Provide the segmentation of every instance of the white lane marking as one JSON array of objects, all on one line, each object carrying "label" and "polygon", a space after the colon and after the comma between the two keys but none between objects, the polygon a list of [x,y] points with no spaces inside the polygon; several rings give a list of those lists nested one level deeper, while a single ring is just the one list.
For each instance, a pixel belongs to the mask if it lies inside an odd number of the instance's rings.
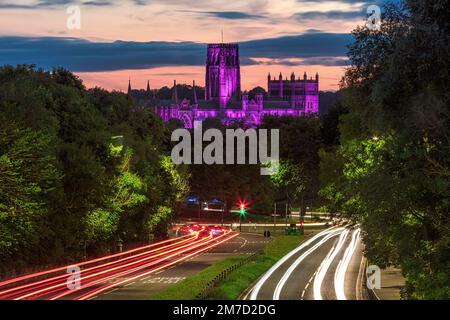
[{"label": "white lane marking", "polygon": [[261,288],[264,284],[279,267],[284,264],[287,260],[300,251],[321,237],[330,233],[335,230],[335,227],[331,227],[331,228],[324,230],[316,235],[310,239],[304,242],[299,246],[286,255],[270,268],[256,284],[254,288],[251,293],[250,300],[257,300],[257,297]]},{"label": "white lane marking", "polygon": [[350,230],[346,230],[341,233],[338,242],[329,252],[326,257],[322,262],[318,270],[317,275],[314,280],[314,288],[313,286],[314,298],[316,300],[323,300],[321,293],[321,287],[324,279],[329,268],[339,252],[340,252],[344,244],[348,234]]},{"label": "white lane marking", "polygon": [[366,260],[363,254],[362,255],[359,268],[357,281],[355,291],[356,289],[356,300],[363,300],[362,288],[362,284],[364,276],[365,270]]},{"label": "white lane marking", "polygon": [[302,292],[301,299],[299,300],[304,300],[304,297],[309,286],[316,275],[318,270],[316,270],[309,280],[304,289]]},{"label": "white lane marking", "polygon": [[246,239],[244,239],[244,243],[238,248],[242,248],[247,244],[248,240]]},{"label": "white lane marking", "polygon": [[104,293],[104,295],[107,295],[112,293],[120,289],[118,288],[111,290]]},{"label": "white lane marking", "polygon": [[132,285],[136,283],[137,282],[132,282],[123,286],[126,287],[127,287]]},{"label": "white lane marking", "polygon": [[340,228],[334,230],[330,233],[325,236],[325,237],[312,247],[306,251],[298,258],[295,261],[288,269],[278,283],[275,289],[273,296],[273,300],[279,300],[281,292],[287,281],[291,275],[301,262],[313,252],[316,250],[331,238],[341,233],[345,228]]},{"label": "white lane marking", "polygon": [[338,300],[346,300],[345,292],[344,288],[345,276],[351,259],[355,251],[359,241],[360,235],[360,229],[358,229],[353,232],[351,241],[344,254],[343,259],[339,263],[337,270],[336,270],[334,279],[335,289],[336,296]]},{"label": "white lane marking", "polygon": [[[149,275],[149,276],[142,278],[141,281],[144,281],[152,277],[153,277],[153,275]],[[155,274],[155,275],[159,273],[162,273],[160,272],[156,273]]]}]

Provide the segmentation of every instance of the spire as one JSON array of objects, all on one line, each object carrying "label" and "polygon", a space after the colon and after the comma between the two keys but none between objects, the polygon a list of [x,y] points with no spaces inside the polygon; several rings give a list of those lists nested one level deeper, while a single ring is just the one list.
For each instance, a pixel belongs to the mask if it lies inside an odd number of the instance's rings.
[{"label": "spire", "polygon": [[279,78],[280,82],[282,79],[282,73],[280,71]]},{"label": "spire", "polygon": [[316,73],[316,80],[318,83],[319,79],[319,75],[320,74]]},{"label": "spire", "polygon": [[291,81],[294,82],[295,80],[295,74],[293,71],[291,74]]},{"label": "spire", "polygon": [[150,84],[148,79],[147,86],[147,92],[149,95],[150,91]]},{"label": "spire", "polygon": [[194,104],[198,104],[197,93],[196,95],[196,90],[195,79],[193,82],[193,102]]},{"label": "spire", "polygon": [[129,79],[128,92],[127,90],[128,94],[131,94],[132,89],[131,86],[131,79]]},{"label": "spire", "polygon": [[174,84],[172,92],[172,103],[174,104],[178,104],[178,100],[177,87],[176,80],[174,80]]},{"label": "spire", "polygon": [[308,80],[307,79],[307,74],[308,73],[304,72],[304,81]]}]

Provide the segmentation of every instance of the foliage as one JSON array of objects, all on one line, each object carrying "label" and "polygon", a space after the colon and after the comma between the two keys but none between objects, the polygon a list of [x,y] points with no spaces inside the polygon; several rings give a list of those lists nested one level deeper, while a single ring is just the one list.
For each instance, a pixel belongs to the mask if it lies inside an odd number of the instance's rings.
[{"label": "foliage", "polygon": [[30,65],[20,65],[16,67],[6,66],[0,67],[0,272],[3,276],[22,271],[31,265],[56,264],[79,259],[87,254],[98,254],[107,252],[118,239],[128,242],[146,242],[151,237],[150,233],[165,235],[165,228],[158,226],[166,224],[179,205],[180,200],[187,191],[188,174],[186,168],[171,166],[167,162],[170,145],[168,131],[160,119],[149,110],[136,110],[128,96],[119,92],[111,92],[98,88],[87,90],[79,79],[67,70],[61,69],[45,72]]},{"label": "foliage", "polygon": [[362,224],[367,257],[381,266],[393,264],[401,267],[408,283],[403,297],[415,299],[435,299],[450,298],[450,230],[449,225],[450,189],[449,168],[450,140],[449,87],[450,53],[449,18],[448,11],[442,9],[449,1],[406,1],[398,7],[390,5],[385,7],[381,31],[372,31],[360,26],[354,32],[355,42],[350,46],[349,55],[352,61],[342,84],[344,99],[342,103],[349,112],[340,117],[341,146],[321,151],[321,178],[323,185],[321,193],[331,201],[329,206]]}]

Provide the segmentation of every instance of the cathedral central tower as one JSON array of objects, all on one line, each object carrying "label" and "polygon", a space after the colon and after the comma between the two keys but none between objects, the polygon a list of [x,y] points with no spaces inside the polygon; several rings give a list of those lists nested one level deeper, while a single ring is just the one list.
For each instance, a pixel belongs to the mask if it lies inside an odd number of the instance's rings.
[{"label": "cathedral central tower", "polygon": [[239,55],[239,49],[238,44],[209,44],[207,50],[205,99],[208,100],[218,100],[221,108],[226,108],[227,105],[230,99],[234,97],[239,99],[241,91],[240,66]]}]

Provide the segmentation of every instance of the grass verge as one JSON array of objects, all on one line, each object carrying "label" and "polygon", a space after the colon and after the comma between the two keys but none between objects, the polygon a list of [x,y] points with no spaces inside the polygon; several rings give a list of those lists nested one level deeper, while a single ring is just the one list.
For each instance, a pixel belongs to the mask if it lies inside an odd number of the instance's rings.
[{"label": "grass verge", "polygon": [[239,256],[233,256],[217,262],[203,270],[199,273],[186,279],[181,282],[162,291],[155,295],[152,299],[159,300],[195,300],[198,293],[203,289],[206,284],[214,279],[218,274],[242,260],[246,259],[248,256],[241,255]]},{"label": "grass verge", "polygon": [[[240,267],[232,273],[215,288],[212,291],[208,299],[216,299],[220,300],[237,299],[241,293],[282,257],[299,245],[303,240],[304,236],[286,236],[278,236],[266,246],[263,253],[258,255],[254,260]],[[158,293],[151,299],[160,300],[195,300],[198,293],[203,289],[206,284],[212,280],[223,271],[249,256],[241,255],[239,256],[233,256],[217,262],[197,274],[186,279],[181,282]]]},{"label": "grass verge", "polygon": [[236,270],[214,288],[208,298],[209,299],[224,300],[236,300],[245,289],[247,288],[280,259],[289,252],[299,245],[303,240],[305,236],[278,236],[273,241],[268,244],[263,253],[259,255],[252,261],[242,266]]}]

